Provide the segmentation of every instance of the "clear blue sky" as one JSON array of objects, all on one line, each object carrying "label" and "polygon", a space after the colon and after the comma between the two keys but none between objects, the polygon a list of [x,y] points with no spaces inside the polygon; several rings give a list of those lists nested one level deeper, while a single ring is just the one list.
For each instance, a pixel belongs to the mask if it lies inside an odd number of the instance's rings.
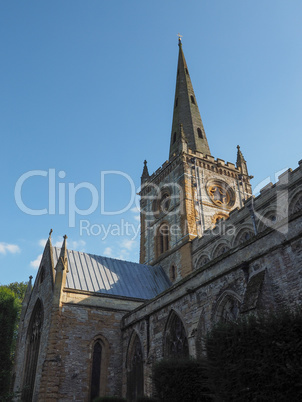
[{"label": "clear blue sky", "polygon": [[[176,0],[128,1],[82,0],[14,1],[0,1],[0,34],[1,40],[0,91],[1,174],[0,283],[5,284],[14,281],[27,281],[29,275],[35,276],[39,257],[49,230],[53,228],[53,244],[61,244],[64,233],[68,235],[69,247],[78,250],[137,261],[139,252],[139,239],[131,230],[137,229],[138,215],[130,196],[130,185],[124,176],[109,174],[105,177],[103,205],[106,211],[115,211],[131,204],[125,213],[111,216],[100,213],[101,195],[101,172],[117,170],[129,175],[138,188],[144,159],[148,160],[149,173],[155,171],[168,157],[178,53],[177,32],[183,34],[183,47],[201,114],[213,156],[232,162],[236,161],[236,145],[240,144],[256,187],[267,179],[275,182],[275,173],[289,167],[295,168],[302,157],[302,2],[290,0],[219,0],[180,1]],[[70,227],[69,184],[75,186],[86,181],[96,189],[99,201],[97,210],[88,216],[75,216],[75,227]],[[19,178],[29,171],[38,171],[48,176],[30,176],[22,186],[22,201],[31,209],[47,209],[47,214],[34,216],[21,211],[16,203],[14,192]],[[77,208],[87,209],[93,200],[90,191],[82,188],[76,195]],[[55,175],[55,201],[49,205],[48,182],[53,171]],[[89,230],[80,232],[80,219],[89,221]],[[66,206],[59,211],[59,199],[64,200],[64,187]],[[104,236],[108,228],[112,236]]]}]

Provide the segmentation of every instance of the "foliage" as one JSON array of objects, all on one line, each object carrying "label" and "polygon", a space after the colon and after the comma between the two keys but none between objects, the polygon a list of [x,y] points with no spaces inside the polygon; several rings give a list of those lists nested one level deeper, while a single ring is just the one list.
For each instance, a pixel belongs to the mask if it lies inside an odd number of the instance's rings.
[{"label": "foliage", "polygon": [[4,401],[10,401],[17,395],[10,393],[11,376],[11,372],[13,364],[16,343],[18,331],[18,327],[21,310],[21,304],[24,298],[27,286],[27,284],[23,282],[16,282],[9,284],[0,286],[0,340],[1,344],[0,355],[0,398]]},{"label": "foliage", "polygon": [[185,359],[170,359],[168,360],[163,360],[155,364],[153,372],[153,379],[157,395],[160,401],[169,402],[197,402],[210,401],[211,399],[208,394],[207,381],[205,373],[206,368],[204,360]]},{"label": "foliage", "polygon": [[20,308],[20,304],[13,291],[6,287],[2,286],[0,289],[0,342],[1,346],[0,351],[0,396],[2,401],[8,393],[10,386],[10,380],[12,364],[12,359],[14,332]]},{"label": "foliage", "polygon": [[23,282],[14,282],[7,285],[3,285],[3,287],[5,287],[11,290],[15,293],[16,298],[17,298],[22,302],[24,298],[26,291],[27,287],[27,283]]},{"label": "foliage", "polygon": [[302,316],[301,310],[295,312],[285,311],[279,313],[260,316],[250,316],[235,323],[219,323],[208,336],[206,342],[208,361],[208,373],[211,387],[215,392],[216,400],[221,401],[297,401],[302,399]]}]

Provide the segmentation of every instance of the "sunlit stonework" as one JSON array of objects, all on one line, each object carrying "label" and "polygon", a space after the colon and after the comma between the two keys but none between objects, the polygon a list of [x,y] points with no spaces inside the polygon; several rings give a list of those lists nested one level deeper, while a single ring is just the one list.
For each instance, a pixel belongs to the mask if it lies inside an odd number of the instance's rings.
[{"label": "sunlit stonework", "polygon": [[215,205],[223,207],[231,207],[234,205],[235,197],[233,190],[224,182],[219,180],[210,183],[207,188],[207,191],[210,198]]}]

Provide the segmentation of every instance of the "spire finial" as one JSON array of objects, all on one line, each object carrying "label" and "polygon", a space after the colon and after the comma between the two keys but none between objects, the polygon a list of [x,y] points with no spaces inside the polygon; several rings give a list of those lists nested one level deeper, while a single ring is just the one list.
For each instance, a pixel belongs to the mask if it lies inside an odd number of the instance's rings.
[{"label": "spire finial", "polygon": [[149,178],[149,174],[147,166],[147,160],[144,160],[144,165],[143,172],[141,177],[142,181],[144,181],[148,179]]},{"label": "spire finial", "polygon": [[182,36],[179,32],[177,35],[178,37],[178,44],[181,45],[181,40]]},{"label": "spire finial", "polygon": [[50,229],[49,236],[50,239],[51,237],[53,231],[54,230]]}]

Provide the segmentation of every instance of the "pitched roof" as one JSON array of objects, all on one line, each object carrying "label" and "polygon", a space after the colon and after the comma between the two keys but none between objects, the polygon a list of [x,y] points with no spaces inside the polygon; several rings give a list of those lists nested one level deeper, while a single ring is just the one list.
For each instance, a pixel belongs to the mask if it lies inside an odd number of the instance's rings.
[{"label": "pitched roof", "polygon": [[[66,282],[66,287],[72,289],[102,293],[103,294],[145,299],[149,299],[153,298],[171,286],[171,283],[161,266],[152,266],[105,257],[85,253],[71,250],[67,250],[68,270]],[[54,265],[56,265],[60,255],[61,248],[53,247],[54,261]]]}]

